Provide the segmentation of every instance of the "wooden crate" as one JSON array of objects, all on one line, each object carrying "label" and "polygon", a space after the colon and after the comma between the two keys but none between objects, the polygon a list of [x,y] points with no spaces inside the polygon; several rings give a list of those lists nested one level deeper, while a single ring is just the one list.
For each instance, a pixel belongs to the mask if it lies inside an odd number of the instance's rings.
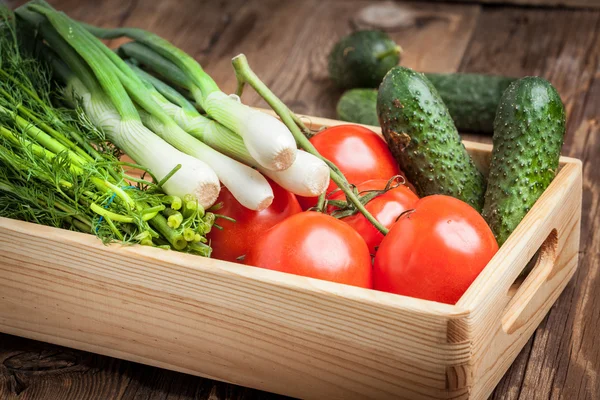
[{"label": "wooden crate", "polygon": [[[582,180],[580,160],[563,157],[559,174],[512,235],[456,305],[447,305],[147,247],[104,246],[94,236],[0,218],[0,331],[11,334],[301,398],[351,399],[355,398],[398,399],[486,399],[569,281],[577,266],[580,228]],[[466,147],[484,172],[489,164],[491,146],[468,142]],[[540,254],[531,273],[521,283],[514,281],[538,249]],[[333,125],[341,122],[305,116],[314,128]]]}]

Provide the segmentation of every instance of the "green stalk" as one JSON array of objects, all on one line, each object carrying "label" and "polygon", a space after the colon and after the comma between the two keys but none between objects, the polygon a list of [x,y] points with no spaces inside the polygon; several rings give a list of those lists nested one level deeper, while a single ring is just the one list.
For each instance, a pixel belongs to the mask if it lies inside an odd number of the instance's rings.
[{"label": "green stalk", "polygon": [[147,31],[136,28],[120,28],[110,29],[100,28],[88,25],[83,25],[96,36],[106,39],[111,39],[126,36],[139,42],[149,47],[159,54],[173,63],[201,90],[203,97],[207,96],[211,93],[219,90],[219,88],[209,75],[205,73],[199,63],[186,53],[159,36]]},{"label": "green stalk", "polygon": [[[21,139],[24,145],[29,147],[31,150],[37,157],[49,159],[56,157],[57,155],[36,143],[28,141],[25,139]],[[0,135],[10,141],[15,145],[22,145],[17,135],[4,126],[0,125]]]},{"label": "green stalk", "polygon": [[36,117],[33,113],[22,106],[18,106],[18,111],[20,112],[38,127],[72,151],[84,160],[90,162],[94,161],[94,158],[89,155],[85,150],[81,148],[61,133],[60,133]]},{"label": "green stalk", "polygon": [[17,104],[17,111],[23,115],[49,135],[60,143],[76,153],[78,156],[87,161],[93,161],[93,158],[64,135],[52,128],[36,116],[34,113],[18,102],[7,92],[4,89],[0,88],[0,93],[14,104]]},{"label": "green stalk", "polygon": [[164,204],[169,204],[171,209],[175,210],[176,211],[182,208],[182,200],[180,197],[176,196],[165,196],[161,199]]},{"label": "green stalk", "polygon": [[153,246],[152,236],[150,232],[148,231],[144,231],[135,237],[136,241],[137,239],[141,245]]},{"label": "green stalk", "polygon": [[124,190],[117,186],[107,181],[103,181],[104,185],[111,190],[121,199],[128,210],[134,210],[136,207],[135,201],[129,196],[124,192]]},{"label": "green stalk", "polygon": [[[42,6],[35,4],[30,6],[31,9],[45,16],[59,34],[79,55],[87,64],[93,72],[93,74],[121,117],[123,121],[133,120],[140,121],[139,115],[134,105],[131,101],[123,85],[112,69],[106,69],[104,57],[96,50],[98,46],[86,35],[81,33],[84,29],[81,28],[78,23],[73,21],[65,15],[57,12],[48,6]],[[81,62],[74,62],[74,56],[73,59],[65,60],[69,66],[83,82],[86,87],[93,93],[92,87],[88,86],[88,82],[84,81],[77,70],[82,70]],[[65,47],[59,45],[61,58],[70,53]],[[83,75],[89,76],[89,73],[85,73]]]},{"label": "green stalk", "polygon": [[189,242],[193,242],[195,238],[196,233],[193,229],[189,228],[185,228],[183,231],[183,236],[185,240]]},{"label": "green stalk", "polygon": [[159,214],[149,222],[156,230],[162,234],[173,247],[174,249],[178,250],[182,250],[186,248],[188,244],[181,233],[169,227],[167,220],[160,214]]},{"label": "green stalk", "polygon": [[183,217],[181,213],[177,211],[170,208],[166,208],[163,212],[163,216],[167,217],[168,224],[171,228],[175,229],[179,228],[179,227],[183,221]]},{"label": "green stalk", "polygon": [[107,219],[115,220],[116,221],[126,223],[130,223],[134,222],[134,218],[120,214],[115,213],[108,210],[94,203],[90,203],[90,209],[99,215]]},{"label": "green stalk", "polygon": [[[194,85],[190,79],[174,64],[160,55],[150,48],[138,42],[130,42],[123,45],[119,48],[119,52],[126,56],[131,58],[150,68],[176,85],[189,90],[190,87]],[[83,24],[87,29],[99,37],[97,30],[102,28],[97,28],[90,25]]]},{"label": "green stalk", "polygon": [[155,217],[159,212],[163,211],[166,207],[163,205],[156,205],[158,206],[151,207],[144,209],[141,212],[143,221],[147,221]]},{"label": "green stalk", "polygon": [[312,144],[305,136],[292,116],[293,114],[281,100],[276,97],[251,69],[245,56],[242,54],[233,58],[232,62],[238,82],[247,83],[262,97],[277,114],[292,133],[300,147],[306,151],[320,158],[329,165],[331,178],[360,212],[384,235],[388,234],[388,229],[381,224],[369,213],[356,195],[352,191],[346,179],[339,169],[333,163],[321,156]]},{"label": "green stalk", "polygon": [[199,206],[196,200],[192,200],[194,201],[185,201],[183,204],[183,210],[182,214],[185,219],[187,219],[193,216],[196,211],[197,213]]},{"label": "green stalk", "polygon": [[73,164],[74,164],[80,167],[87,163],[80,157],[57,140],[53,138],[49,135],[18,115],[1,106],[0,107],[0,111],[12,117],[16,123],[16,125],[20,128],[30,137],[48,150],[56,154],[65,152]]},{"label": "green stalk", "polygon": [[324,209],[326,197],[326,193],[325,192],[320,195],[319,194],[317,205],[316,207],[319,212],[323,212],[326,210]]},{"label": "green stalk", "polygon": [[[116,162],[111,162],[111,164],[115,165],[119,165],[126,166],[143,171],[148,174],[152,178],[155,183],[158,183],[159,181],[155,175],[153,174],[151,170],[138,164],[128,162],[124,161],[120,161]],[[100,166],[109,163],[99,163]]]},{"label": "green stalk", "polygon": [[181,169],[182,165],[180,164],[179,164],[174,168],[157,183],[158,188],[159,187],[162,187],[177,171]]},{"label": "green stalk", "polygon": [[198,254],[202,256],[209,257],[212,251],[211,247],[203,243],[199,242],[188,243],[188,249],[192,252],[196,254]]},{"label": "green stalk", "polygon": [[200,115],[194,106],[180,93],[167,84],[136,66],[130,63],[127,63],[130,68],[139,76],[142,81],[146,81],[150,84],[162,95],[170,102],[180,107],[192,116]]},{"label": "green stalk", "polygon": [[65,219],[74,227],[78,230],[85,233],[90,233],[92,229],[91,226],[88,226],[85,224],[76,219],[70,217]]},{"label": "green stalk", "polygon": [[[111,230],[119,240],[123,241],[124,237],[114,224],[110,216],[104,216],[104,219],[109,226],[109,227]],[[119,214],[114,214],[117,215]]]},{"label": "green stalk", "polygon": [[69,206],[57,200],[54,201],[54,206],[60,210],[67,213],[71,214],[72,218],[74,218],[78,220],[82,223],[88,226],[91,231],[92,227],[92,222],[82,215],[74,210]]},{"label": "green stalk", "polygon": [[159,187],[152,182],[142,179],[137,178],[127,174],[123,173],[123,178],[128,181],[138,183],[146,186],[148,190],[157,189]]}]

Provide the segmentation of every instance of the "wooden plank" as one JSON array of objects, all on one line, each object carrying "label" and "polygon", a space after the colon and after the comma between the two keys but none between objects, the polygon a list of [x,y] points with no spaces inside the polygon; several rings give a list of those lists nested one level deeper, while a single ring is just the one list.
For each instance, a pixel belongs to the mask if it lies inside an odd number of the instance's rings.
[{"label": "wooden plank", "polygon": [[386,31],[403,49],[401,64],[422,72],[432,72],[447,73],[456,72],[461,62],[465,50],[472,36],[481,8],[469,5],[445,4],[441,3],[405,2],[398,3],[386,2],[381,2],[358,9],[352,21],[356,29],[374,29]]},{"label": "wooden plank", "polygon": [[[522,399],[534,396],[536,392],[533,382],[549,393],[549,398],[587,399],[595,398],[600,391],[600,383],[596,366],[600,365],[600,348],[594,330],[599,329],[600,276],[600,220],[599,216],[600,176],[595,159],[600,151],[600,127],[597,122],[600,105],[600,65],[596,64],[596,76],[588,93],[588,100],[581,115],[579,133],[569,144],[574,152],[576,148],[583,147],[582,159],[587,163],[584,172],[584,214],[582,232],[582,240],[580,249],[581,259],[580,270],[565,292],[562,301],[556,304],[545,325],[541,326],[534,341],[527,371],[524,378],[521,394]],[[584,135],[581,130],[582,125],[587,128]],[[595,60],[600,60],[597,52]]]},{"label": "wooden plank", "polygon": [[[514,295],[511,286],[521,271],[498,267],[485,269],[457,304],[472,310],[470,317],[470,331],[474,337],[472,347],[474,376],[472,390],[475,398],[484,398],[478,395],[491,393],[501,376],[494,370],[501,365],[509,366],[548,311],[549,305],[553,304],[573,275],[577,266],[581,210],[581,165],[570,164],[565,167],[537,203],[538,211],[532,209],[506,243],[502,246],[493,262],[503,254],[518,255],[525,260],[510,265],[523,265],[541,249],[536,265]],[[534,216],[543,207],[554,207],[555,217],[548,220]],[[530,223],[535,227],[536,237],[521,238],[518,232],[523,232]],[[565,180],[567,170],[577,177],[576,181]],[[487,291],[481,283],[488,282]],[[551,198],[550,193],[556,193]],[[557,193],[562,193],[561,199]]]},{"label": "wooden plank", "polygon": [[209,400],[222,399],[237,400],[282,399],[283,397],[255,390],[148,366],[31,340],[4,334],[0,338],[3,346],[0,350],[0,388],[0,396],[3,400],[30,399],[118,399],[122,400],[145,399],[186,399]]},{"label": "wooden plank", "polygon": [[[329,83],[327,69],[327,56],[331,48],[339,38],[357,29],[383,29],[406,50],[401,64],[426,72],[452,72],[457,70],[476,23],[481,8],[476,5],[454,5],[414,2],[392,3],[373,0],[356,0],[349,2],[322,2],[318,0],[292,1],[264,0],[245,1],[238,0],[198,3],[192,0],[178,1],[147,2],[142,5],[132,1],[80,2],[73,0],[52,0],[52,4],[75,18],[101,26],[127,25],[148,29],[166,38],[199,60],[205,69],[226,92],[235,92],[236,84],[230,61],[232,57],[242,52],[247,56],[253,69],[290,108],[299,113],[334,118],[336,103],[342,92]],[[265,107],[266,103],[248,89],[243,100],[251,105]],[[122,42],[118,40],[110,43],[115,46]],[[15,6],[24,1],[14,1]]]},{"label": "wooden plank", "polygon": [[598,199],[600,195],[600,173],[591,163],[600,150],[598,118],[597,111],[600,107],[600,13],[569,10],[501,9],[488,9],[482,14],[472,42],[465,55],[460,71],[495,73],[518,76],[539,75],[546,77],[556,86],[566,106],[568,114],[567,135],[562,153],[584,159],[583,176],[584,182],[582,234],[579,270],[533,338],[498,386],[493,397],[497,399],[561,398],[576,399],[593,398],[600,390],[599,382],[590,366],[599,364],[598,345],[593,345],[595,338],[594,327],[597,323],[597,314],[593,308],[600,297],[597,284],[599,258],[598,227]]},{"label": "wooden plank", "polygon": [[[254,70],[286,104],[299,113],[335,118],[335,105],[341,93],[329,82],[327,70],[327,53],[339,38],[355,29],[364,28],[384,29],[406,49],[405,64],[421,70],[448,72],[456,70],[473,31],[481,7],[473,5],[466,6],[417,3],[404,3],[400,6],[368,0],[360,0],[349,2],[323,2],[316,0],[283,2],[272,0],[266,1],[207,3],[199,5],[184,4],[173,8],[169,2],[156,2],[144,7],[135,7],[121,23],[149,29],[165,37],[198,59],[205,69],[226,92],[234,92],[236,85],[230,61],[232,57],[242,52],[247,56]],[[265,107],[265,103],[249,89],[243,98],[248,104]],[[73,15],[84,19],[98,9],[81,11],[74,5]],[[104,26],[111,24],[109,17],[94,21]],[[434,51],[423,52],[424,47]],[[189,9],[198,10],[190,15]],[[387,16],[384,22],[380,15]],[[281,24],[272,21],[287,21]]]},{"label": "wooden plank", "polygon": [[[597,0],[460,0],[462,1],[481,4],[502,5],[518,5],[544,7],[561,7],[584,8],[600,8],[600,2]],[[444,0],[436,0],[440,2]]]}]

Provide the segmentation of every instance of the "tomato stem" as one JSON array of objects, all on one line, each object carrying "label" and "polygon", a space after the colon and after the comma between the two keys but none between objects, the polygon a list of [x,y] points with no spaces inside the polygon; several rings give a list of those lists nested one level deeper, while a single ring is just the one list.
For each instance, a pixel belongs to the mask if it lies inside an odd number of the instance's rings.
[{"label": "tomato stem", "polygon": [[354,204],[358,211],[362,213],[369,222],[385,236],[389,230],[376,220],[366,209],[358,197],[352,190],[347,180],[340,170],[333,163],[322,156],[320,154],[308,139],[303,132],[311,132],[303,123],[258,77],[251,69],[244,54],[240,54],[232,59],[232,63],[234,68],[238,84],[238,93],[241,93],[245,84],[249,84],[269,105],[276,113],[284,124],[286,125],[293,135],[300,148],[322,159],[330,168],[330,177],[344,193],[349,201]]},{"label": "tomato stem", "polygon": [[325,207],[326,193],[325,192],[318,196],[318,198],[317,209],[321,212],[325,212],[324,206]]}]

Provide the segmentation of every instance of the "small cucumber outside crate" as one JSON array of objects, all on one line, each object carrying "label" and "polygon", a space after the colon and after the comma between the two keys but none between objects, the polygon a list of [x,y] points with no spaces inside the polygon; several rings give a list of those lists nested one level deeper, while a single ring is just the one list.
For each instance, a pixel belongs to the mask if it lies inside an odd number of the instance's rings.
[{"label": "small cucumber outside crate", "polygon": [[[560,172],[529,213],[455,306],[333,283],[147,247],[105,246],[93,236],[0,217],[0,331],[7,333],[300,398],[315,399],[486,399],[570,280],[577,267],[581,216],[582,174],[580,160],[562,157]],[[486,172],[491,153],[490,145],[464,142],[482,172]],[[312,117],[303,117],[314,129],[344,123]],[[535,266],[523,281],[516,279],[536,253]]]}]

